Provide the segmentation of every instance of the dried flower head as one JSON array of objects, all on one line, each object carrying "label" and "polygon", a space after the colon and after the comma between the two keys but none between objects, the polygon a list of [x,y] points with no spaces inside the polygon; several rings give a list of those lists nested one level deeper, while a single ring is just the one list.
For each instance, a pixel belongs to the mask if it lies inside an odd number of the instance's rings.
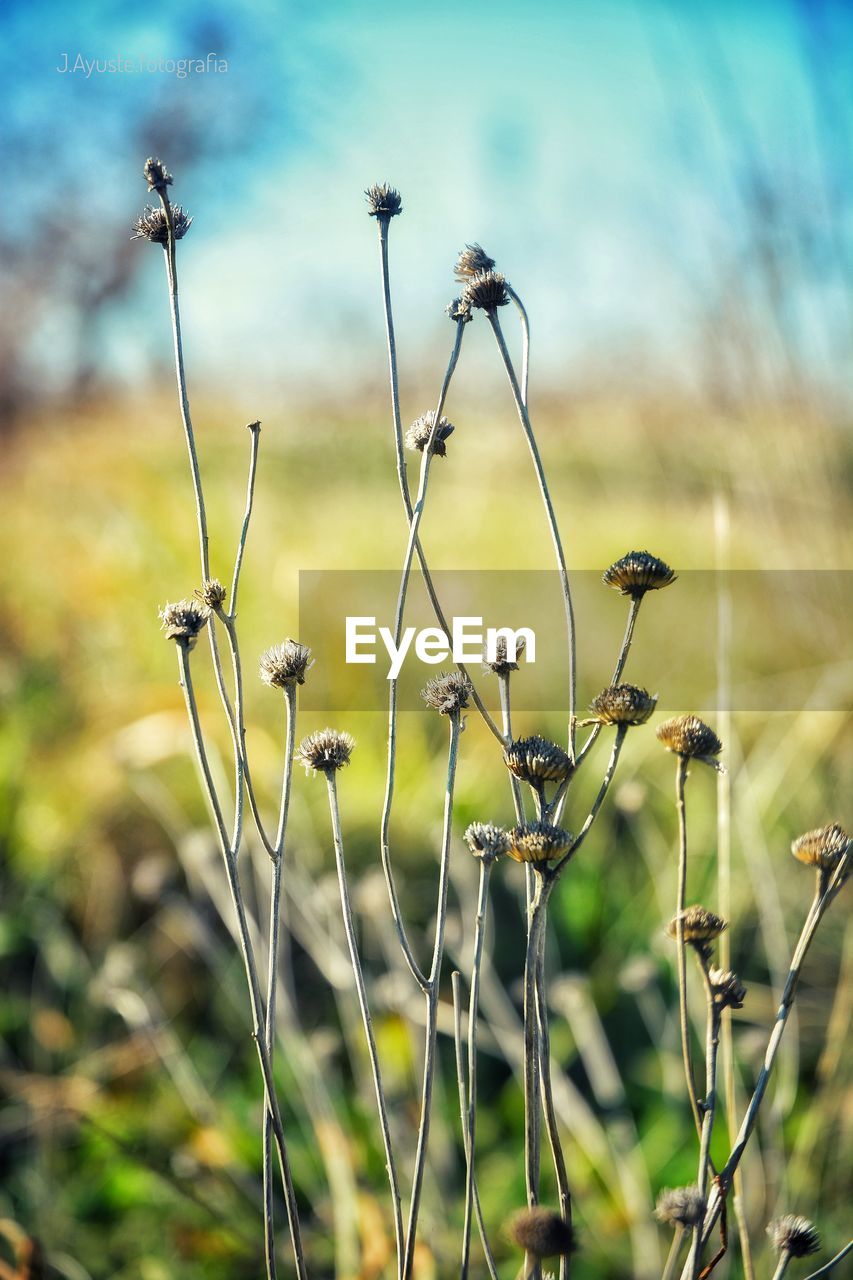
[{"label": "dried flower head", "polygon": [[421,696],[429,707],[445,715],[457,714],[468,706],[473,687],[468,677],[459,671],[441,673],[428,682],[421,692]]},{"label": "dried flower head", "polygon": [[454,275],[459,283],[464,284],[477,275],[492,271],[496,265],[494,259],[490,257],[480,245],[476,244],[467,244],[458,256],[454,269]]},{"label": "dried flower head", "polygon": [[172,176],[161,161],[157,158],[149,157],[144,164],[143,173],[150,190],[163,191],[165,187],[172,184]]},{"label": "dried flower head", "polygon": [[746,989],[733,971],[726,971],[716,968],[711,968],[708,975],[713,1001],[720,1008],[727,1008],[738,1009],[742,1008],[746,993]]},{"label": "dried flower head", "polygon": [[568,851],[573,841],[573,835],[562,828],[543,822],[517,824],[509,833],[509,842],[508,855],[516,861],[543,864],[560,857]]},{"label": "dried flower head", "polygon": [[194,596],[199,600],[210,610],[214,610],[221,606],[226,599],[227,591],[223,584],[217,579],[208,579],[203,582],[201,587],[194,590]]},{"label": "dried flower head", "polygon": [[510,661],[508,655],[508,645],[506,636],[501,635],[496,638],[494,660],[489,660],[488,649],[484,650],[483,667],[484,672],[491,672],[500,676],[505,676],[519,669],[519,659],[526,647],[526,641],[524,636],[516,636],[515,643],[515,660]]},{"label": "dried flower head", "polygon": [[474,822],[465,831],[464,838],[472,854],[484,861],[493,861],[498,857],[508,852],[510,840],[509,835],[505,829],[489,823]]},{"label": "dried flower head", "polygon": [[694,715],[686,715],[669,719],[659,725],[656,731],[658,739],[666,749],[683,757],[696,759],[719,768],[718,762],[714,759],[722,749],[721,741],[710,727]]},{"label": "dried flower head", "polygon": [[460,296],[452,300],[445,309],[447,314],[451,320],[462,323],[468,323],[474,318],[469,304]]},{"label": "dried flower head", "polygon": [[537,785],[547,781],[563,781],[571,775],[574,767],[569,757],[563,749],[552,742],[537,735],[511,742],[504,752],[504,760],[510,772],[520,779],[533,785]]},{"label": "dried flower head", "polygon": [[767,1233],[770,1237],[774,1248],[778,1253],[786,1253],[793,1257],[803,1257],[819,1251],[820,1245],[819,1233],[813,1223],[804,1217],[796,1215],[786,1215],[771,1222],[767,1229]]},{"label": "dried flower head", "polygon": [[304,684],[306,673],[314,663],[310,648],[292,639],[287,639],[281,644],[271,647],[262,654],[259,661],[259,672],[261,680],[270,687],[283,689],[289,686]]},{"label": "dried flower head", "polygon": [[803,863],[830,871],[834,869],[849,850],[851,843],[850,837],[839,824],[836,823],[808,832],[794,840],[791,847],[792,854]]},{"label": "dried flower head", "polygon": [[308,736],[301,742],[294,757],[305,766],[307,772],[311,771],[329,774],[337,771],[349,764],[355,741],[348,733],[337,731],[327,727]]},{"label": "dried flower head", "polygon": [[685,1228],[692,1228],[703,1221],[706,1206],[701,1192],[697,1186],[687,1186],[673,1189],[664,1189],[660,1194],[656,1204],[655,1215],[660,1222]]},{"label": "dried flower head", "polygon": [[510,300],[505,278],[502,274],[489,270],[477,274],[468,280],[462,295],[463,304],[488,311],[493,311],[498,307],[507,305]]},{"label": "dried flower head", "polygon": [[602,576],[603,583],[608,586],[633,599],[640,599],[648,591],[664,588],[676,580],[676,574],[665,562],[646,551],[631,551],[611,565]]},{"label": "dried flower head", "polygon": [[433,441],[430,452],[441,457],[446,455],[446,441],[456,428],[444,415],[440,418],[433,438],[432,434],[435,421],[435,410],[430,410],[412,423],[405,435],[405,445],[409,450],[423,452],[427,447],[432,437]]},{"label": "dried flower head", "polygon": [[[721,917],[699,905],[691,905],[679,914],[682,922],[683,939],[686,943],[704,945],[719,936],[727,927],[727,922]],[[678,937],[678,915],[667,924],[667,934],[674,939]]]},{"label": "dried flower head", "polygon": [[195,646],[198,635],[208,620],[208,611],[201,603],[194,599],[184,599],[173,603],[168,603],[159,611],[163,629],[167,637],[174,639],[190,650]]},{"label": "dried flower head", "polygon": [[600,692],[589,705],[594,721],[603,724],[616,724],[636,726],[646,723],[655,709],[657,698],[643,688],[626,683],[609,686]]},{"label": "dried flower head", "polygon": [[367,203],[369,216],[388,222],[391,217],[399,215],[402,211],[402,200],[398,191],[387,184],[373,184],[364,192]]},{"label": "dried flower head", "polygon": [[576,1247],[572,1225],[565,1221],[558,1212],[542,1206],[535,1206],[520,1211],[513,1216],[509,1225],[509,1232],[513,1241],[527,1253],[538,1259],[570,1255]]},{"label": "dried flower head", "polygon": [[[147,206],[133,224],[133,239],[146,239],[151,242],[165,247],[168,243],[168,221],[164,210]],[[180,205],[175,204],[171,208],[175,239],[179,240],[184,237],[193,221]]]}]

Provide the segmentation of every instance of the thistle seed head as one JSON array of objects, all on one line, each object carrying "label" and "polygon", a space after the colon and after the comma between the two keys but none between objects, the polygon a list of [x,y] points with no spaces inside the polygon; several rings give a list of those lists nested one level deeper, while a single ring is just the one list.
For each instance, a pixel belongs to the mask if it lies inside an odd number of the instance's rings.
[{"label": "thistle seed head", "polygon": [[296,750],[295,759],[305,766],[306,772],[322,772],[328,775],[337,771],[349,764],[355,741],[348,733],[326,728],[305,737]]},{"label": "thistle seed head", "polygon": [[804,1217],[796,1215],[787,1215],[772,1221],[766,1230],[777,1253],[786,1253],[793,1257],[803,1257],[819,1251],[820,1246],[819,1234],[813,1223]]},{"label": "thistle seed head", "polygon": [[516,861],[543,864],[560,857],[568,851],[573,841],[572,834],[561,828],[545,822],[536,822],[519,824],[508,833],[509,841],[508,855]]},{"label": "thistle seed head", "polygon": [[[693,905],[686,908],[680,915],[682,922],[683,938],[686,943],[703,946],[718,937],[727,927],[727,922],[721,917],[699,905]],[[678,915],[667,924],[667,933],[672,940],[678,938]]]},{"label": "thistle seed head", "polygon": [[208,610],[213,611],[222,605],[227,595],[226,589],[218,579],[208,579],[203,582],[201,587],[194,590],[194,596],[204,604]]},{"label": "thistle seed head", "polygon": [[601,724],[611,724],[637,726],[646,723],[655,709],[657,698],[643,688],[626,683],[609,686],[600,692],[589,705],[595,721]]},{"label": "thistle seed head", "polygon": [[194,648],[198,636],[208,620],[208,611],[197,599],[184,599],[179,601],[165,604],[160,612],[163,630],[168,637],[185,646],[188,651]]},{"label": "thistle seed head", "polygon": [[569,1255],[574,1251],[575,1243],[573,1228],[555,1211],[542,1206],[522,1209],[513,1216],[509,1225],[509,1232],[512,1239],[521,1249],[538,1259]]},{"label": "thistle seed head", "polygon": [[498,307],[507,305],[510,301],[505,278],[502,274],[489,270],[475,275],[468,280],[462,295],[462,302],[470,308],[476,308],[492,312]]},{"label": "thistle seed head", "polygon": [[369,215],[387,223],[394,216],[399,215],[402,211],[402,199],[398,191],[387,184],[372,184],[364,193],[367,202]]},{"label": "thistle seed head", "polygon": [[633,599],[641,599],[647,591],[664,588],[676,580],[676,574],[665,562],[646,551],[631,551],[611,565],[602,575],[602,581],[608,586]]},{"label": "thistle seed head", "polygon": [[420,695],[429,707],[444,715],[457,714],[468,706],[473,687],[468,677],[459,671],[441,673],[426,684]]},{"label": "thistle seed head", "polygon": [[692,758],[719,768],[718,762],[714,759],[722,749],[721,741],[710,727],[694,715],[685,715],[666,720],[657,727],[656,733],[659,740],[667,750],[686,758]]},{"label": "thistle seed head", "polygon": [[289,686],[304,684],[306,673],[314,663],[310,648],[288,638],[281,644],[271,647],[262,654],[259,660],[259,672],[261,680],[270,687],[283,689]]},{"label": "thistle seed head", "polygon": [[659,1222],[691,1229],[703,1221],[706,1206],[702,1194],[697,1186],[686,1186],[672,1189],[664,1189],[657,1199],[655,1215]]},{"label": "thistle seed head", "polygon": [[[165,247],[168,243],[168,223],[165,212],[161,209],[147,206],[133,224],[133,239],[146,239],[151,242]],[[171,207],[175,239],[179,240],[184,237],[193,221],[181,206],[176,204]]]},{"label": "thistle seed head", "polygon": [[148,184],[149,190],[156,191],[164,191],[167,186],[172,184],[172,176],[161,161],[157,158],[149,157],[144,164],[143,174]]},{"label": "thistle seed head", "polygon": [[[405,444],[408,450],[422,452],[426,449],[432,435],[435,418],[435,410],[430,410],[412,423],[405,435]],[[434,455],[442,457],[447,455],[446,441],[456,428],[446,417],[442,416],[439,420],[430,451]]]},{"label": "thistle seed head", "polygon": [[487,650],[484,650],[483,665],[484,672],[491,672],[500,676],[505,676],[520,668],[518,661],[526,646],[526,641],[523,636],[517,637],[515,644],[515,660],[508,661],[508,646],[506,637],[501,635],[497,637],[495,649],[495,661],[489,661]]},{"label": "thistle seed head", "polygon": [[504,752],[504,761],[511,773],[520,779],[533,785],[537,785],[547,781],[562,781],[569,777],[575,768],[566,752],[556,744],[537,735],[511,742]]},{"label": "thistle seed head", "polygon": [[494,259],[490,257],[480,245],[476,244],[467,244],[458,256],[454,269],[454,274],[457,281],[463,285],[476,276],[493,270],[496,264]]},{"label": "thistle seed head", "polygon": [[791,847],[792,855],[803,863],[828,871],[834,870],[850,848],[851,839],[839,824],[836,823],[808,832],[794,840]]},{"label": "thistle seed head", "polygon": [[489,823],[474,822],[465,831],[464,838],[472,854],[485,862],[492,862],[500,856],[508,852],[510,839],[508,832],[502,828]]},{"label": "thistle seed head", "polygon": [[447,314],[451,320],[461,323],[465,323],[470,322],[473,318],[470,306],[461,296],[452,300],[445,309]]},{"label": "thistle seed head", "polygon": [[746,993],[746,989],[733,971],[725,971],[715,968],[711,968],[708,975],[714,1003],[719,1009],[727,1008],[738,1009],[742,1008]]}]

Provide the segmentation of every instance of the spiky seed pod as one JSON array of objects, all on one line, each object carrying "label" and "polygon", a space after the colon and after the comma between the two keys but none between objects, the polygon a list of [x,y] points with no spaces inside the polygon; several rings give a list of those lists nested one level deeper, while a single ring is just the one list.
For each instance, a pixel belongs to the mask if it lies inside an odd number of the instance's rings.
[{"label": "spiky seed pod", "polygon": [[480,245],[476,244],[467,244],[458,256],[454,269],[454,275],[458,282],[464,285],[471,279],[480,274],[492,271],[496,265],[494,259],[490,257]]},{"label": "spiky seed pod", "polygon": [[646,592],[663,588],[675,581],[677,576],[667,564],[647,551],[631,551],[611,565],[602,575],[602,581],[608,586],[633,599],[641,599]]},{"label": "spiky seed pod", "polygon": [[777,1253],[786,1253],[792,1257],[803,1257],[819,1251],[820,1246],[820,1236],[814,1224],[803,1216],[795,1215],[787,1215],[772,1221],[766,1230]]},{"label": "spiky seed pod", "polygon": [[[147,206],[133,224],[133,239],[145,239],[152,243],[164,246],[168,245],[168,222],[164,210]],[[176,204],[171,207],[175,239],[180,240],[185,236],[193,221],[181,206]]]},{"label": "spiky seed pod", "polygon": [[367,203],[369,216],[388,222],[391,217],[399,215],[402,211],[402,200],[398,191],[387,184],[372,184],[364,193]]},{"label": "spiky seed pod", "polygon": [[199,634],[208,620],[208,611],[201,603],[194,599],[184,599],[179,601],[165,604],[160,611],[162,628],[168,638],[174,639],[190,650],[195,646]]},{"label": "spiky seed pod", "polygon": [[556,744],[536,735],[511,742],[504,752],[504,761],[511,773],[520,779],[533,785],[538,785],[547,781],[563,781],[571,775],[574,767],[567,753]]},{"label": "spiky seed pod", "polygon": [[295,759],[305,766],[306,771],[322,772],[326,774],[334,773],[349,764],[355,741],[348,733],[337,731],[327,727],[308,736],[301,742],[295,754]]},{"label": "spiky seed pod", "polygon": [[575,1245],[573,1228],[555,1211],[541,1205],[521,1210],[512,1217],[509,1226],[509,1232],[513,1241],[527,1253],[538,1259],[569,1255],[573,1252]]},{"label": "spiky seed pod", "polygon": [[462,323],[468,323],[474,318],[469,304],[460,296],[452,300],[445,309],[447,314],[451,320]]},{"label": "spiky seed pod", "polygon": [[[405,444],[408,450],[422,452],[426,449],[432,435],[435,418],[435,410],[430,410],[412,423],[405,435]],[[431,453],[442,458],[447,453],[446,442],[455,429],[454,425],[443,415],[439,420],[431,448]]]},{"label": "spiky seed pod", "polygon": [[670,1189],[664,1189],[658,1197],[655,1210],[655,1215],[659,1222],[690,1229],[704,1221],[705,1201],[697,1185]]},{"label": "spiky seed pod", "polygon": [[[693,905],[687,907],[680,915],[682,922],[683,938],[686,943],[703,945],[712,941],[728,927],[726,921],[721,917],[699,905]],[[667,933],[673,940],[678,938],[678,915],[667,924]]]},{"label": "spiky seed pod", "polygon": [[510,300],[505,278],[502,274],[489,270],[475,275],[468,280],[462,295],[463,304],[489,312],[508,304]]},{"label": "spiky seed pod", "polygon": [[289,686],[304,684],[306,673],[314,663],[310,648],[288,638],[281,644],[271,647],[262,654],[259,660],[259,674],[262,681],[270,687],[283,689]]},{"label": "spiky seed pod", "polygon": [[421,692],[421,696],[429,707],[445,715],[457,714],[468,706],[473,687],[467,676],[458,671],[440,673],[437,677],[429,681]]},{"label": "spiky seed pod", "polygon": [[746,994],[746,989],[733,971],[726,971],[716,968],[710,968],[708,977],[714,1003],[721,1009],[727,1008],[738,1009],[742,1008]]},{"label": "spiky seed pod", "polygon": [[573,841],[573,835],[562,828],[547,823],[537,822],[519,824],[508,833],[509,839],[508,855],[516,861],[543,864],[560,857],[568,851]]},{"label": "spiky seed pod", "polygon": [[656,733],[659,740],[666,749],[683,757],[694,758],[706,763],[717,764],[713,759],[722,749],[721,741],[710,727],[693,714],[668,719],[657,727]]},{"label": "spiky seed pod", "polygon": [[163,164],[158,158],[150,157],[146,160],[143,170],[143,174],[148,184],[149,189],[153,191],[163,191],[167,186],[172,184],[172,176]]},{"label": "spiky seed pod", "polygon": [[508,851],[510,840],[508,832],[504,829],[489,823],[474,822],[465,830],[464,838],[472,854],[483,861],[491,862]]},{"label": "spiky seed pod", "polygon": [[646,723],[655,709],[657,697],[650,694],[643,688],[626,683],[609,686],[600,692],[589,705],[595,721],[602,724],[611,724],[637,726]]},{"label": "spiky seed pod", "polygon": [[805,864],[829,871],[833,870],[849,850],[851,842],[850,838],[839,824],[836,823],[805,833],[793,841],[791,848],[792,855]]},{"label": "spiky seed pod", "polygon": [[203,582],[201,587],[194,590],[194,596],[204,604],[211,611],[216,609],[222,605],[227,595],[226,589],[218,579],[208,579]]},{"label": "spiky seed pod", "polygon": [[524,651],[527,642],[523,636],[517,637],[515,645],[515,661],[508,661],[508,644],[505,636],[498,636],[496,641],[494,662],[489,660],[487,651],[484,650],[483,670],[502,676],[507,675],[514,671],[519,669],[518,659]]}]

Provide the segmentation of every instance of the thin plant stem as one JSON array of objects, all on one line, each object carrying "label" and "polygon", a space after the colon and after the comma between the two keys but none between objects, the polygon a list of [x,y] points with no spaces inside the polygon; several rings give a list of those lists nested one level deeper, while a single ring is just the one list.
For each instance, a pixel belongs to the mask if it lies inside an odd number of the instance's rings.
[{"label": "thin plant stem", "polygon": [[[554,1166],[561,1216],[568,1225],[572,1224],[572,1200],[564,1153],[560,1136],[554,1101],[551,1067],[550,1031],[545,978],[545,945],[546,933],[544,927],[541,934],[538,962],[536,995],[540,1045],[540,1060],[539,1069],[543,1114]],[[565,1254],[560,1256],[560,1280],[566,1280],[569,1260]]]},{"label": "thin plant stem", "polygon": [[179,642],[177,646],[181,684],[183,689],[197,758],[209,803],[213,811],[236,921],[241,954],[249,993],[253,1027],[252,1036],[256,1046],[266,1093],[265,1106],[270,1115],[282,1180],[297,1276],[302,1280],[307,1278],[302,1244],[298,1210],[281,1117],[265,1040],[265,1013],[260,984],[236,863],[236,853],[242,833],[237,829],[233,845],[229,843],[204,744],[190,670],[189,651],[187,644]]},{"label": "thin plant stem", "polygon": [[830,1273],[853,1249],[853,1239],[851,1239],[836,1255],[825,1264],[805,1278],[805,1280],[819,1280]]},{"label": "thin plant stem", "polygon": [[369,1054],[392,1200],[397,1257],[397,1274],[401,1275],[404,1238],[399,1184],[378,1054],[358,947],[349,894],[337,792],[335,770],[328,769],[326,776],[343,920]]},{"label": "thin plant stem", "polygon": [[493,862],[493,858],[485,857],[480,862],[479,886],[475,926],[474,950],[472,964],[468,1016],[468,1098],[466,1124],[467,1128],[466,1153],[466,1181],[461,1280],[466,1280],[469,1268],[474,1189],[475,1146],[477,1103],[477,1029],[479,1009],[480,978],[488,901],[489,884]]},{"label": "thin plant stem", "polygon": [[[511,710],[510,672],[498,675],[503,737],[508,743],[513,740]],[[520,782],[513,774],[509,773],[509,777],[516,820],[519,824],[524,821],[524,808]]]},{"label": "thin plant stem", "polygon": [[[525,1177],[528,1207],[538,1205],[541,1152],[539,1065],[540,1061],[540,1043],[537,1004],[537,981],[541,937],[545,924],[548,900],[554,880],[537,868],[534,893],[529,914],[524,973],[523,1032],[524,1048]],[[541,1280],[541,1261],[527,1253],[525,1261],[525,1272],[535,1280]]]},{"label": "thin plant stem", "polygon": [[697,1133],[702,1134],[702,1117],[698,1102],[692,1063],[687,993],[687,961],[683,919],[686,902],[687,850],[687,834],[685,792],[689,761],[687,757],[679,756],[676,771],[676,805],[678,821],[678,858],[676,918],[677,973],[678,983],[680,1034],[682,1059],[690,1105]]},{"label": "thin plant stem", "polygon": [[[466,1169],[469,1158],[469,1149],[467,1143],[467,1122],[468,1108],[464,1060],[462,1044],[462,1020],[459,971],[454,971],[451,976],[454,1018],[454,1041],[456,1070],[464,1153],[466,1160]],[[486,1231],[477,1187],[476,1168],[473,1177],[473,1193],[474,1209],[486,1262],[491,1280],[499,1280],[496,1266]]]},{"label": "thin plant stem", "polygon": [[[642,598],[641,596],[632,599],[623,640],[611,680],[612,685],[618,684],[624,671],[631,645]],[[593,728],[577,754],[577,762],[578,766],[588,754],[594,745],[603,726],[599,721]]]},{"label": "thin plant stem", "polygon": [[458,761],[459,738],[461,730],[461,712],[450,713],[450,735],[440,860],[439,884],[433,954],[425,992],[426,1002],[426,1032],[421,1107],[407,1231],[403,1280],[411,1280],[430,1127],[437,1049],[439,986],[444,949],[454,788]]},{"label": "thin plant stem", "polygon": [[522,352],[520,389],[523,402],[527,407],[528,401],[530,350],[530,329],[528,313],[516,291],[507,282],[506,286],[507,292],[517,309],[519,316],[522,335]]},{"label": "thin plant stem", "polygon": [[672,1280],[677,1263],[681,1245],[685,1229],[681,1224],[675,1224],[672,1242],[667,1257],[661,1280]]},{"label": "thin plant stem", "polygon": [[[584,842],[598,815],[612,783],[627,733],[628,726],[621,724],[616,727],[613,745],[607,767],[597,794],[581,829],[575,836],[569,848],[550,873],[552,877],[556,879]],[[556,818],[559,820],[559,810]]]},{"label": "thin plant stem", "polygon": [[[706,993],[707,1010],[706,1021],[706,1042],[705,1051],[706,1071],[705,1094],[703,1105],[697,1185],[702,1196],[706,1195],[710,1161],[710,1147],[715,1119],[717,1098],[716,1081],[721,1015],[711,986],[707,958],[700,954],[699,961]],[[691,1273],[695,1280],[700,1266],[702,1238],[702,1225],[700,1221],[693,1229],[690,1258]]]},{"label": "thin plant stem", "polygon": [[791,1254],[786,1250],[780,1254],[778,1262],[773,1274],[772,1280],[782,1280],[791,1259]]},{"label": "thin plant stem", "polygon": [[496,310],[493,308],[486,313],[492,327],[511,387],[518,415],[528,444],[545,510],[556,557],[566,617],[568,648],[569,686],[569,728],[568,735],[569,755],[574,761],[575,751],[577,684],[575,623],[573,606],[567,568],[555,513],[542,461],[527,409],[506,344]]}]

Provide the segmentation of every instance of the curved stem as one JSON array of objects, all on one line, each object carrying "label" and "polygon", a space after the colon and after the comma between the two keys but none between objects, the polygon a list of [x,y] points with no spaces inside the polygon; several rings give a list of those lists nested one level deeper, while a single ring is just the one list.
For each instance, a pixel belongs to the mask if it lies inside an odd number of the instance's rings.
[{"label": "curved stem", "polygon": [[697,1133],[702,1134],[702,1117],[698,1102],[692,1064],[687,993],[687,960],[683,926],[683,914],[686,903],[687,839],[685,789],[688,770],[688,758],[679,755],[676,772],[676,802],[679,838],[676,915],[677,972],[678,978],[680,1035],[682,1058],[690,1105]]},{"label": "curved stem", "polygon": [[[537,869],[533,899],[528,918],[528,931],[524,973],[524,996],[523,1019],[524,1059],[525,1159],[525,1178],[528,1208],[538,1204],[541,1143],[539,1116],[539,1074],[540,1050],[537,1011],[537,978],[540,942],[545,923],[548,899],[554,882]],[[541,1280],[541,1262],[528,1253],[525,1262],[525,1274],[536,1280]]]},{"label": "curved stem", "polygon": [[474,1192],[475,1145],[477,1100],[477,1033],[480,981],[490,878],[493,859],[481,859],[469,1003],[468,1018],[468,1084],[466,1159],[466,1183],[461,1280],[467,1280],[470,1258],[470,1245]]},{"label": "curved stem", "polygon": [[[539,1074],[545,1126],[553,1159],[561,1216],[570,1227],[572,1223],[572,1200],[565,1159],[559,1129],[554,1101],[551,1068],[550,1030],[545,977],[545,944],[546,934],[544,926],[541,934],[537,967],[537,980],[536,993],[540,1048]],[[568,1255],[560,1255],[560,1280],[566,1280],[569,1261]]]},{"label": "curved stem", "polygon": [[513,288],[507,283],[507,291],[519,314],[522,336],[521,388],[521,395],[524,405],[528,404],[530,348],[530,328],[528,314],[519,296]]},{"label": "curved stem", "polygon": [[[705,1058],[706,1068],[705,1096],[703,1102],[697,1184],[702,1197],[706,1195],[710,1162],[710,1147],[716,1112],[716,1074],[720,1032],[721,1012],[715,1001],[709,975],[707,959],[700,954],[698,958],[705,988],[707,1005]],[[699,1271],[702,1241],[702,1224],[698,1223],[693,1230],[689,1264],[694,1280]]]},{"label": "curved stem", "polygon": [[673,1238],[662,1275],[661,1280],[672,1280],[677,1263],[685,1228],[676,1223]]},{"label": "curved stem", "polygon": [[[617,726],[610,758],[598,792],[580,832],[576,835],[570,847],[550,873],[555,879],[561,874],[565,866],[581,846],[593,825],[611,786],[621,752],[627,733],[627,726],[623,724]],[[561,809],[557,809],[556,820],[559,821]]]},{"label": "curved stem", "polygon": [[[462,1046],[461,1002],[459,989],[461,974],[455,970],[451,976],[454,1018],[454,1041],[456,1070],[464,1153],[466,1160],[466,1169],[470,1150],[467,1146],[467,1120],[468,1108],[466,1092],[464,1060]],[[477,1186],[476,1169],[473,1178],[473,1192],[474,1208],[487,1267],[491,1280],[499,1280],[496,1265],[486,1232]]]},{"label": "curved stem", "polygon": [[836,1255],[820,1268],[805,1278],[805,1280],[819,1280],[830,1273],[853,1249],[853,1239],[851,1239]]},{"label": "curved stem", "polygon": [[780,1255],[777,1265],[773,1274],[772,1280],[781,1280],[785,1273],[791,1258],[791,1254],[784,1250]]},{"label": "curved stem", "polygon": [[[619,683],[626,664],[632,641],[637,618],[642,600],[642,596],[632,600],[621,647],[610,683],[614,685]],[[577,760],[578,766],[589,753],[603,727],[602,723],[598,723],[592,729],[589,735],[578,753]]]}]

